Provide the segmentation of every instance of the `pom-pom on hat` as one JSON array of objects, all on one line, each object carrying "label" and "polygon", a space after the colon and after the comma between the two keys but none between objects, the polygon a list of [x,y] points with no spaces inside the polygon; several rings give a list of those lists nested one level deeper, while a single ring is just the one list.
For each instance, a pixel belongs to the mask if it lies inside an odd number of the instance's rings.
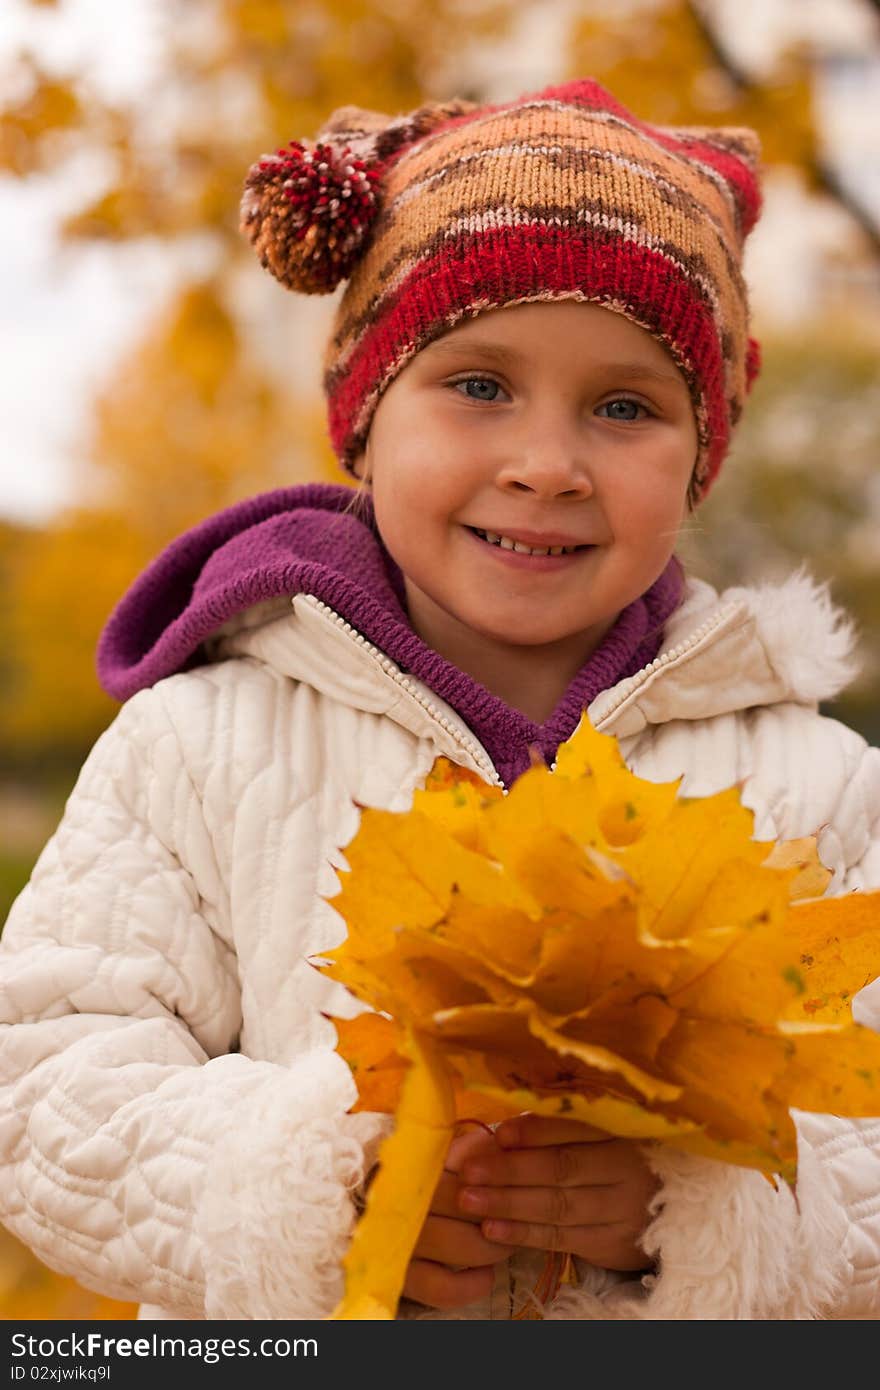
[{"label": "pom-pom on hat", "polygon": [[332,447],[348,471],[364,446],[380,395],[416,353],[465,317],[505,305],[567,298],[597,303],[632,320],[662,342],[689,384],[700,443],[692,483],[693,497],[705,495],[723,460],[760,364],[759,344],[749,334],[749,304],[742,268],[743,245],[761,210],[759,137],[748,127],[664,127],[639,120],[594,80],[579,79],[493,106],[461,100],[433,103],[396,118],[350,106],[335,110],[312,143],[297,140],[254,164],[246,180],[241,225],[266,267],[286,287],[306,293],[329,293],[346,280],[325,354],[323,378]]}]

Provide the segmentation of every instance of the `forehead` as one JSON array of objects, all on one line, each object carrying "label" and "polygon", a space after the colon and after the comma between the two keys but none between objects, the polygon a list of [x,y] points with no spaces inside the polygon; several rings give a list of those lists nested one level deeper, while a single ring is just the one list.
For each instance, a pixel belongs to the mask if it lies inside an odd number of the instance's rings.
[{"label": "forehead", "polygon": [[631,375],[639,374],[658,383],[685,383],[667,347],[628,317],[599,305],[570,300],[551,303],[532,303],[484,311],[474,318],[462,320],[422,350],[424,355],[439,363],[464,355],[510,369],[558,354],[566,362],[573,353],[576,364]]}]

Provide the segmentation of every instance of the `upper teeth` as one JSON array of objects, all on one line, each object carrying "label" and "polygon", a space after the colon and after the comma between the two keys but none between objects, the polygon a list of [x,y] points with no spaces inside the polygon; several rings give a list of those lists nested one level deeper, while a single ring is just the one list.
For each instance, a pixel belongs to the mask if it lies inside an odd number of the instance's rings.
[{"label": "upper teeth", "polygon": [[520,553],[536,555],[558,555],[564,553],[572,553],[578,548],[577,546],[531,547],[523,543],[499,534],[481,530],[477,528],[473,528],[479,535],[491,543],[498,545],[502,548],[510,549]]}]

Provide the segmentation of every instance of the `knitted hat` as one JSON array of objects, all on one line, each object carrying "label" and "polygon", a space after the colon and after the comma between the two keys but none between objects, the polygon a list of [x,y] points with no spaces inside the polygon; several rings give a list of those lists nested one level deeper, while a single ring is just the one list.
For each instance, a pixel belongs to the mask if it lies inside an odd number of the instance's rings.
[{"label": "knitted hat", "polygon": [[759,137],[749,128],[655,126],[636,118],[595,81],[583,78],[491,106],[460,100],[428,104],[396,118],[350,106],[334,111],[312,144],[296,140],[253,166],[247,177],[240,222],[265,267],[290,289],[327,294],[347,278],[325,354],[323,383],[328,402],[330,443],[350,472],[383,392],[415,354],[463,318],[502,305],[569,298],[596,303],[635,322],[663,344],[688,382],[700,441],[691,495],[704,496],[720,467],[760,362],[758,343],[748,335],[749,308],[742,268],[743,245],[761,210]]}]

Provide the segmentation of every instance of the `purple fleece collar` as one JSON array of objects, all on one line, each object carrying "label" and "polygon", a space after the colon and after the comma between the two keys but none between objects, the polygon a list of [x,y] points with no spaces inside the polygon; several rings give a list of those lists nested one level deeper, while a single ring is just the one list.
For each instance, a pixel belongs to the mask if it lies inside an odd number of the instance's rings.
[{"label": "purple fleece collar", "polygon": [[648,663],[658,652],[664,624],[682,598],[682,569],[675,558],[647,593],[624,610],[595,653],[579,671],[545,725],[538,726],[427,646],[409,625],[403,575],[381,541],[368,495],[357,514],[349,512],[353,492],[344,485],[312,483],[261,494],[214,515],[171,543],[138,578],[114,610],[99,640],[97,662],[101,684],[120,701],[165,677],[205,662],[200,644],[233,615],[269,598],[308,591],[324,601],[403,669],[423,681],[458,712],[486,749],[506,786],[530,765],[530,745],[550,762],[559,744],[571,735],[583,711],[597,694]]}]

